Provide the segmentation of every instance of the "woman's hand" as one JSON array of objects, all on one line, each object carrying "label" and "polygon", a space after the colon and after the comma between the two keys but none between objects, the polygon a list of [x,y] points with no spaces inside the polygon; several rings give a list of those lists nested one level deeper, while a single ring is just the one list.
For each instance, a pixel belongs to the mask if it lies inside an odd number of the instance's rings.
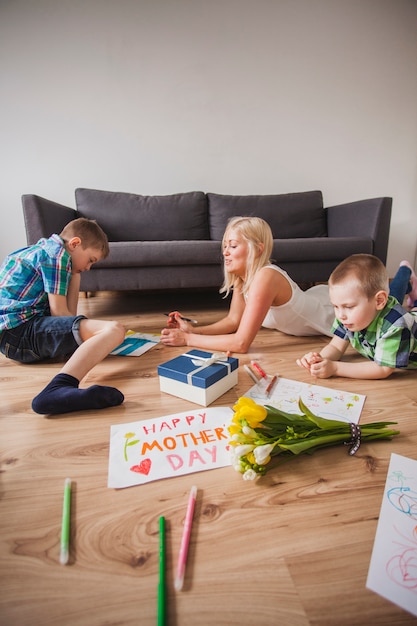
[{"label": "woman's hand", "polygon": [[187,346],[187,333],[180,329],[181,328],[164,328],[161,333],[161,343],[171,346]]},{"label": "woman's hand", "polygon": [[185,321],[182,315],[177,311],[175,311],[168,314],[167,327],[169,329],[174,329],[178,328],[185,332],[192,332],[192,326],[189,322]]}]

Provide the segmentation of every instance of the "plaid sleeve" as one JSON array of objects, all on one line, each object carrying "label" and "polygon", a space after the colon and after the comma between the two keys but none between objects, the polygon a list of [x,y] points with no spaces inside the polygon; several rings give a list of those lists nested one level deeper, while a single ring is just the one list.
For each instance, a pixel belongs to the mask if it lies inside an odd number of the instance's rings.
[{"label": "plaid sleeve", "polygon": [[349,339],[346,328],[339,322],[336,318],[332,326],[331,331],[334,335],[346,341],[349,341]]},{"label": "plaid sleeve", "polygon": [[413,337],[409,328],[401,326],[397,327],[393,326],[388,333],[378,339],[376,343],[374,360],[378,365],[385,366],[392,368],[405,368],[409,365],[410,355],[412,351]]},{"label": "plaid sleeve", "polygon": [[45,292],[58,295],[66,295],[71,275],[71,269],[69,263],[70,256],[66,253],[65,254],[61,254],[54,258],[52,257],[44,258],[40,268],[40,271],[42,275]]}]

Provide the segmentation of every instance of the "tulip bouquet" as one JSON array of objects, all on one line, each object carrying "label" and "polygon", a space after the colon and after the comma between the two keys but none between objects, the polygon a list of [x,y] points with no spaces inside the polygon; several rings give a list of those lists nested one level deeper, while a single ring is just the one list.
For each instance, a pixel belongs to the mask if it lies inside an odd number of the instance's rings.
[{"label": "tulip bouquet", "polygon": [[349,454],[353,455],[358,450],[362,440],[390,439],[400,431],[386,428],[397,422],[376,422],[359,426],[353,423],[322,418],[312,413],[300,399],[299,404],[300,414],[289,414],[270,406],[259,405],[251,398],[241,397],[233,408],[234,414],[231,424],[228,429],[231,437],[232,463],[235,469],[242,474],[245,480],[252,480],[265,474],[272,459],[280,455],[296,455],[313,452],[318,449],[340,443],[350,445]]}]

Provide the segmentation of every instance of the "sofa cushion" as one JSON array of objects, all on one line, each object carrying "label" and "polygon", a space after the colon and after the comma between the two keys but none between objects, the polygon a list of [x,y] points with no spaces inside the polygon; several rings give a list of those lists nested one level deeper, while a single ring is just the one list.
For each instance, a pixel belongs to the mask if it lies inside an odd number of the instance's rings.
[{"label": "sofa cushion", "polygon": [[373,254],[373,240],[369,237],[359,237],[309,238],[274,240],[272,258],[275,263],[279,265],[286,262],[297,262],[301,261],[306,264],[324,261],[341,261],[352,254],[360,253]]},{"label": "sofa cushion", "polygon": [[[214,265],[221,265],[223,260],[220,241],[194,241],[123,242],[109,242],[110,252],[108,257],[94,264],[93,270],[103,268],[152,267],[166,267],[187,266],[198,267]],[[274,240],[272,260],[279,265],[288,262],[297,262],[301,259],[303,263],[326,261],[339,261],[354,253],[362,253],[373,254],[373,244],[372,239],[365,237],[338,237],[336,238],[308,238]]]},{"label": "sofa cushion", "polygon": [[108,257],[94,264],[93,270],[101,268],[152,267],[166,267],[169,274],[169,268],[177,266],[192,266],[199,272],[201,267],[209,265],[218,265],[222,263],[222,254],[220,241],[215,241],[189,240],[185,241],[156,241],[152,242],[146,241],[139,241],[109,242],[110,253]]},{"label": "sofa cushion", "polygon": [[270,224],[274,239],[318,237],[323,237],[327,235],[325,210],[323,206],[323,200],[321,191],[312,191],[277,195],[251,195],[243,196],[208,193],[209,226],[211,239],[218,240],[222,239],[228,220],[235,216],[256,216],[262,218]]},{"label": "sofa cushion", "polygon": [[145,196],[121,192],[115,192],[78,188],[75,192],[77,209],[80,216],[96,220],[106,233],[110,241],[143,241],[188,240],[209,239],[206,195],[202,192],[189,192],[163,196]]}]

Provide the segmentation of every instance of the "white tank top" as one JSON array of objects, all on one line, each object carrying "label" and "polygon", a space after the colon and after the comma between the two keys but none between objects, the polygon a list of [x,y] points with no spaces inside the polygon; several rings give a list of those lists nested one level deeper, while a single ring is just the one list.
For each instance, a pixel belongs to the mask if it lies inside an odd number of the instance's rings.
[{"label": "white tank top", "polygon": [[275,265],[269,265],[265,267],[271,268],[279,272],[289,281],[292,291],[292,296],[288,302],[279,306],[272,306],[263,321],[262,326],[281,331],[286,334],[295,336],[326,335],[332,338],[331,328],[335,317],[333,307],[330,303],[328,285],[318,285],[304,291],[293,281],[285,271]]}]

